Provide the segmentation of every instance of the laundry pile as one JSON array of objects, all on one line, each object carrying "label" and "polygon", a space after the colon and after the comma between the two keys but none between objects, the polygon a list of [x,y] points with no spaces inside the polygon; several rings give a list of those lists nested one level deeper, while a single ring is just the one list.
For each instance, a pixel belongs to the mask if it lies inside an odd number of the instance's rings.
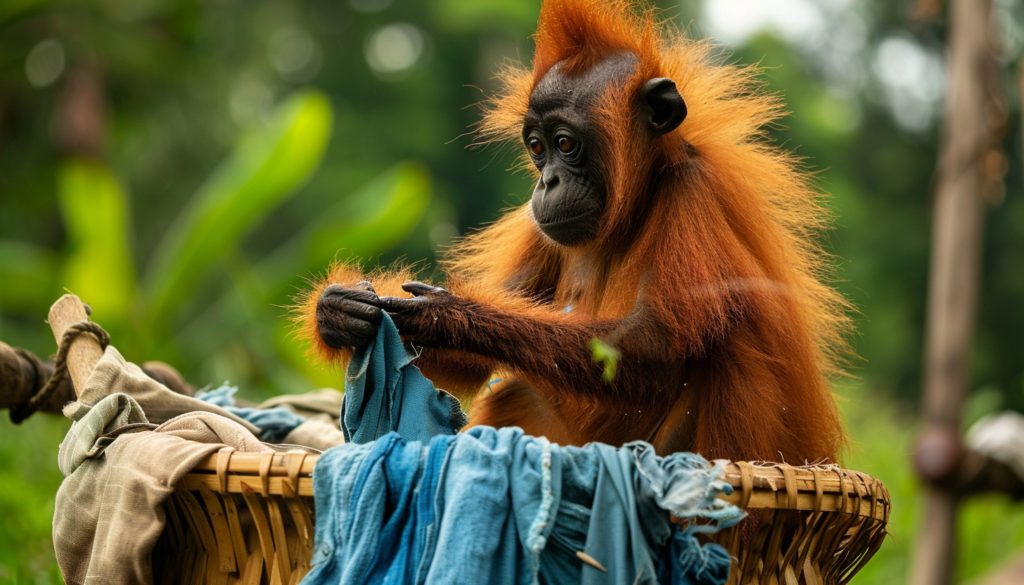
[{"label": "laundry pile", "polygon": [[723,467],[686,452],[659,458],[649,444],[560,446],[513,428],[476,427],[460,433],[467,419],[454,396],[435,388],[415,367],[416,352],[404,344],[387,315],[374,343],[355,354],[347,372],[345,397],[332,390],[275,399],[259,405],[237,405],[232,387],[225,386],[192,398],[170,392],[109,346],[79,397],[64,413],[75,421],[60,449],[60,467],[66,478],[58,493],[54,521],[55,548],[66,582],[153,583],[150,556],[165,523],[162,506],[180,479],[202,459],[227,445],[241,451],[293,450],[296,443],[323,452],[314,470],[315,550],[305,584],[378,583],[456,583],[717,584],[726,582],[730,561],[724,549],[699,537],[736,524],[744,514],[718,497],[732,489],[720,479]]}]

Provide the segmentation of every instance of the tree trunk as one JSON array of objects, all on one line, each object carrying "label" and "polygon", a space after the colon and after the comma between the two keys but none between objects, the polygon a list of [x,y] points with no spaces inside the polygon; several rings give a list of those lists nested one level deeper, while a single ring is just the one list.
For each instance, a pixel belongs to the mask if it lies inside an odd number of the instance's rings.
[{"label": "tree trunk", "polygon": [[[933,216],[926,333],[924,396],[925,436],[959,436],[963,403],[969,384],[969,366],[979,286],[984,201],[982,195],[984,177],[982,158],[998,139],[989,113],[994,103],[994,74],[997,66],[993,52],[990,0],[951,0],[949,12],[949,77]],[[914,585],[946,585],[952,582],[956,549],[955,538],[957,496],[950,487],[933,484],[927,488],[924,517],[915,548],[910,583]],[[920,471],[923,458],[935,453],[924,453],[920,443],[916,462]]]}]

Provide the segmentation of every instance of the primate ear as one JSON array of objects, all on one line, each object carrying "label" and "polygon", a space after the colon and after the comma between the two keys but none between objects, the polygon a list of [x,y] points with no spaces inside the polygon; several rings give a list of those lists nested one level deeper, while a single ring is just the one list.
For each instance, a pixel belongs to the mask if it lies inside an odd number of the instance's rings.
[{"label": "primate ear", "polygon": [[658,136],[663,135],[677,128],[683,121],[687,114],[687,108],[685,102],[679,93],[673,80],[666,78],[652,78],[645,83],[641,91],[641,97],[648,127]]}]

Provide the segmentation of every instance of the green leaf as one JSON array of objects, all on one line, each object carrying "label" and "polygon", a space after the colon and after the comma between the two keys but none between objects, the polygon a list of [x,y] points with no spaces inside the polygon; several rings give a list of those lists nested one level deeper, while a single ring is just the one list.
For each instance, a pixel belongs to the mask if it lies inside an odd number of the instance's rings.
[{"label": "green leaf", "polygon": [[110,170],[100,163],[79,159],[70,159],[60,164],[57,173],[57,186],[59,205],[69,244],[69,252],[58,284],[76,294],[92,307],[94,312],[107,327],[117,328],[125,323],[130,313],[136,286],[135,276],[128,244],[129,222],[128,204],[126,194]]},{"label": "green leaf", "polygon": [[621,355],[617,349],[601,340],[594,337],[589,343],[594,361],[603,365],[603,371],[602,378],[607,382],[613,381],[616,375],[617,363]]},{"label": "green leaf", "polygon": [[[312,222],[260,262],[245,277],[239,277],[244,271],[239,268],[233,270],[235,287],[175,334],[182,344],[186,338],[191,340],[189,349],[195,353],[212,353],[256,319],[252,312],[270,308],[271,304],[287,304],[289,295],[300,285],[302,276],[323,270],[342,249],[347,256],[370,257],[386,251],[409,235],[422,219],[432,198],[432,183],[430,173],[423,164],[415,161],[404,161],[392,167],[354,193],[340,197],[341,201],[324,211]],[[315,367],[302,357],[302,349],[293,343],[295,351],[279,355],[312,378]],[[286,331],[290,327],[280,319]]]},{"label": "green leaf", "polygon": [[277,109],[270,124],[259,132],[243,140],[232,154],[202,186],[161,243],[146,278],[147,324],[161,323],[172,314],[183,294],[199,283],[214,263],[232,252],[241,238],[261,222],[267,214],[286,200],[305,184],[319,165],[330,137],[333,115],[331,105],[321,92],[307,91],[295,95]]},{"label": "green leaf", "polygon": [[388,250],[405,238],[423,218],[432,196],[431,174],[423,164],[413,161],[404,161],[385,172],[350,197],[329,209],[298,235],[294,243],[303,246],[301,259],[307,271],[321,269],[343,249],[348,256],[366,258]]},{"label": "green leaf", "polygon": [[57,262],[56,255],[49,250],[29,243],[10,240],[0,240],[0,308],[5,312],[16,312],[31,313],[45,310],[46,299],[53,295]]}]

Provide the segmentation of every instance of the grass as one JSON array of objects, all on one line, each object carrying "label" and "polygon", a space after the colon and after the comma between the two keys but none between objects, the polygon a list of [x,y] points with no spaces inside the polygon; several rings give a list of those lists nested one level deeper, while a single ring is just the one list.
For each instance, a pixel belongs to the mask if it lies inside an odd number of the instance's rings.
[{"label": "grass", "polygon": [[54,556],[51,531],[55,495],[63,477],[57,468],[58,447],[70,425],[69,421],[57,416],[35,416],[16,428],[4,413],[0,418],[0,583],[33,584],[63,583]]}]

